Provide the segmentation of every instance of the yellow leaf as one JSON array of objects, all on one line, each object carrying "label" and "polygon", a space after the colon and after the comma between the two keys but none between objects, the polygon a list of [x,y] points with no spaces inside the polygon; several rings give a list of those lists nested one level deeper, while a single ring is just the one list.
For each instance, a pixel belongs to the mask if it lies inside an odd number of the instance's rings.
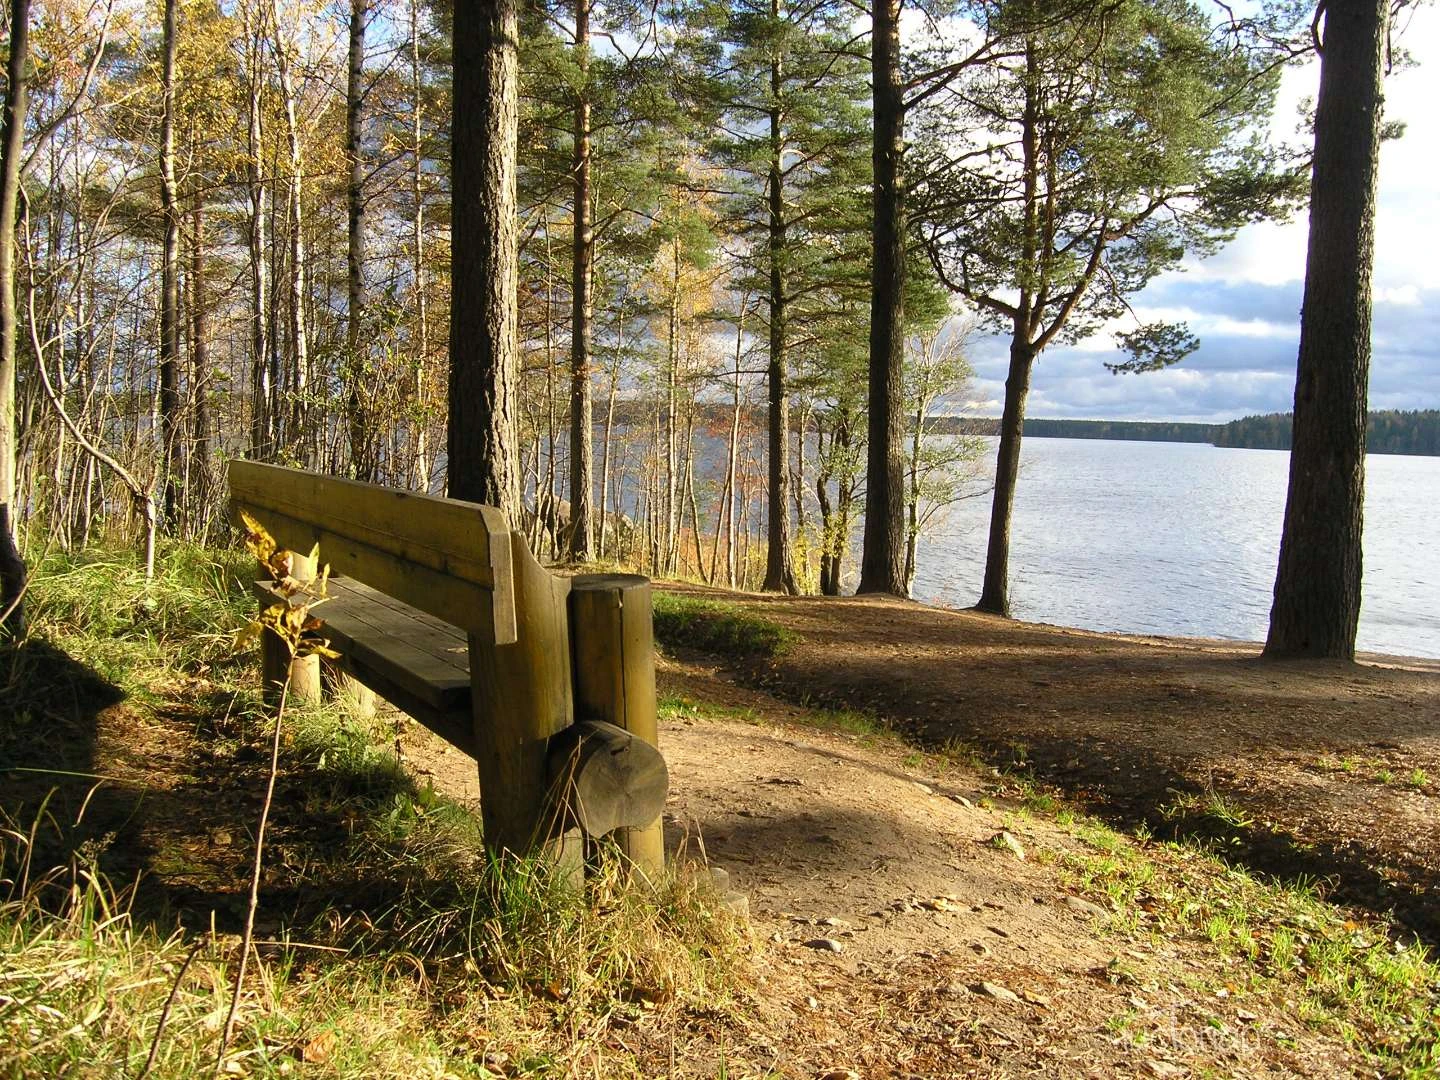
[{"label": "yellow leaf", "polygon": [[245,532],[245,544],[247,549],[261,562],[268,566],[277,549],[276,543],[265,528],[247,512],[241,509],[240,514]]},{"label": "yellow leaf", "polygon": [[324,1063],[332,1056],[337,1044],[337,1037],[333,1031],[327,1031],[318,1035],[305,1044],[301,1054],[302,1060],[312,1063]]},{"label": "yellow leaf", "polygon": [[259,619],[249,623],[236,633],[232,647],[234,652],[245,652],[252,648],[259,643],[265,626]]}]

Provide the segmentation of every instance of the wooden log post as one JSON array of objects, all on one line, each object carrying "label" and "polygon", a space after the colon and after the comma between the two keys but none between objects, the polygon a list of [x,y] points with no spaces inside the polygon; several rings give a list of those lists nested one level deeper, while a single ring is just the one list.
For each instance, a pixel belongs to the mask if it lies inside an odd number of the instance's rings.
[{"label": "wooden log post", "polygon": [[[327,660],[321,662],[321,674],[327,697],[340,703],[348,714],[358,719],[371,720],[378,714],[378,699],[374,691],[344,670],[343,661]],[[324,617],[323,609],[318,616]]]},{"label": "wooden log post", "polygon": [[[651,584],[647,578],[638,575],[594,574],[573,577],[569,591],[576,721],[602,721],[617,726],[652,747],[658,747]],[[639,826],[617,830],[617,845],[635,867],[652,878],[664,871],[663,819],[657,807],[654,820]],[[643,766],[643,786],[650,787],[655,767],[647,761]],[[659,759],[659,783],[665,784],[663,759]]]},{"label": "wooden log post", "polygon": [[[262,664],[262,689],[266,701],[273,705],[278,703],[281,688],[286,676],[288,664],[290,684],[288,699],[293,702],[313,703],[320,701],[322,689],[320,657],[313,656],[291,659],[288,647],[278,636],[267,630],[262,636],[261,650]],[[291,576],[301,581],[313,581],[318,573],[317,559],[290,550],[289,555]],[[268,606],[272,601],[262,599],[261,603]]]},{"label": "wooden log post", "polygon": [[573,717],[567,601],[570,581],[547,572],[530,553],[522,532],[510,532],[515,600],[516,642],[497,646],[492,635],[471,633],[469,642],[475,737],[485,846],[492,855],[544,853],[573,874],[583,870],[583,849],[578,830],[567,831],[549,798],[547,750],[551,736],[571,725]]}]

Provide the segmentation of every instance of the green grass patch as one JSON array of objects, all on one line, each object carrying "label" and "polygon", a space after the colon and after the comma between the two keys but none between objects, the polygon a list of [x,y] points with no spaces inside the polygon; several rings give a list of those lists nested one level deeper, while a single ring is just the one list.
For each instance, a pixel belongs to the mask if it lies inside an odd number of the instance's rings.
[{"label": "green grass patch", "polygon": [[726,656],[771,658],[779,655],[798,639],[794,634],[777,623],[734,603],[657,591],[654,595],[654,628],[657,642],[667,648],[690,648]]},{"label": "green grass patch", "polygon": [[246,553],[202,548],[192,544],[166,541],[158,548],[155,578],[147,584],[140,561],[133,551],[120,548],[93,548],[79,553],[52,553],[32,569],[27,605],[30,638],[45,640],[126,692],[143,696],[178,673],[193,674],[235,660],[231,649],[234,634],[253,614],[255,601],[249,596],[246,583],[255,577],[254,561]]},{"label": "green grass patch", "polygon": [[1381,1074],[1411,1077],[1440,1077],[1440,966],[1427,948],[1405,938],[1383,921],[1363,919],[1324,900],[1310,882],[1277,883],[1259,878],[1190,843],[1138,844],[1131,838],[1089,819],[1076,822],[1069,830],[1084,848],[1062,854],[1062,863],[1076,886],[1107,897],[1113,930],[1164,937],[1196,935],[1208,940],[1229,963],[1226,986],[1294,1005],[1294,1011],[1311,1026],[1334,1035],[1371,1057]]}]

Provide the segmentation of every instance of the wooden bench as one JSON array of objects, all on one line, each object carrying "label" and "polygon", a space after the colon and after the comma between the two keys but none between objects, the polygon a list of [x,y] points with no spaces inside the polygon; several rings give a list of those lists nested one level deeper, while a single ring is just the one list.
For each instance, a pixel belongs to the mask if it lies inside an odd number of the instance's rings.
[{"label": "wooden bench", "polygon": [[[487,849],[527,853],[542,845],[564,850],[579,830],[594,837],[618,829],[621,849],[647,873],[664,866],[660,815],[669,779],[656,744],[653,642],[649,581],[632,575],[555,576],[542,568],[496,508],[239,460],[229,468],[232,504],[261,522],[281,546],[303,553],[319,543],[320,559],[332,568],[328,600],[314,609],[346,675],[365,685],[477,761]],[[266,603],[276,599],[270,582],[256,585]],[[266,682],[286,678],[271,661]]]}]

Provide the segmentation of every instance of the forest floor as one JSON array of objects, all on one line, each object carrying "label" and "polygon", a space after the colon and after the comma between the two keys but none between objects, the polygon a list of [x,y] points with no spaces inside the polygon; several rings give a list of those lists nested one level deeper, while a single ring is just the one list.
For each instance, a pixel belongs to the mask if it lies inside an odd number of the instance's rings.
[{"label": "forest floor", "polygon": [[[1337,1037],[1346,1024],[1315,1023],[1318,1004],[1286,977],[1288,932],[1310,926],[1308,910],[1340,910],[1341,937],[1389,924],[1400,940],[1436,942],[1440,838],[1440,663],[1376,657],[1361,665],[1261,664],[1251,644],[1084,633],[879,598],[822,599],[742,596],[677,585],[679,594],[738,602],[795,635],[777,658],[736,662],[684,650],[661,660],[662,746],[672,769],[668,841],[726,870],[732,886],[747,893],[756,934],[769,944],[764,996],[785,1015],[727,1047],[733,1075],[891,1076],[1367,1075],[1375,1067],[1358,1048],[1371,1039],[1397,1053],[1434,1040],[1440,985],[1430,985],[1429,1025]],[[461,798],[476,798],[471,763],[420,732],[409,760]],[[1354,908],[1309,907],[1319,894]]]},{"label": "forest floor", "polygon": [[[1354,665],[1262,664],[1249,644],[1093,634],[879,599],[769,598],[674,586],[679,597],[718,597],[786,628],[793,639],[774,657],[719,656],[672,646],[659,662],[662,748],[672,769],[665,831],[677,861],[724,869],[749,906],[733,951],[726,923],[686,917],[675,945],[646,943],[640,959],[593,951],[594,914],[564,930],[588,939],[561,979],[525,969],[543,952],[507,953],[498,937],[474,956],[500,954],[509,975],[426,949],[473,831],[474,763],[394,712],[372,721],[298,719],[284,742],[258,921],[263,961],[241,1016],[246,1050],[226,1068],[235,1075],[786,1078],[1440,1076],[1440,968],[1427,956],[1437,941],[1440,664],[1384,657]],[[35,821],[81,822],[106,872],[157,936],[121,964],[88,922],[69,953],[56,952],[64,935],[0,895],[0,1076],[136,1074],[172,979],[183,988],[155,1075],[189,1075],[210,1044],[241,918],[269,747],[246,664],[227,657],[225,621],[178,659],[173,641],[195,640],[185,605],[214,610],[209,594],[146,607],[120,595],[102,621],[94,610],[98,566],[54,579],[71,592],[40,603],[55,632],[32,641],[9,691],[27,715],[0,744],[0,801],[41,866]],[[720,960],[673,995],[645,990],[647,956],[662,946]],[[49,688],[14,690],[23,664]],[[603,965],[632,966],[619,985]],[[55,954],[42,971],[33,943]],[[179,960],[200,950],[187,978]]]}]

